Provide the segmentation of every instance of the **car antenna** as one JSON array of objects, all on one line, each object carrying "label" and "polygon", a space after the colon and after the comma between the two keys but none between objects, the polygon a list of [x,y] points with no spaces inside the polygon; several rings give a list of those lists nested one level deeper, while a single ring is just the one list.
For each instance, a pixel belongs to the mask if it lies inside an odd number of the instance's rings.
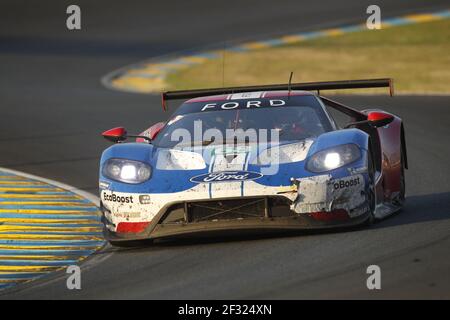
[{"label": "car antenna", "polygon": [[289,79],[288,88],[288,98],[290,98],[291,90],[291,83],[293,75],[293,71],[291,71]]},{"label": "car antenna", "polygon": [[[225,88],[225,58],[227,43],[226,41],[223,42],[222,59],[222,87]],[[231,92],[232,95],[234,93],[234,89],[232,89]]]},{"label": "car antenna", "polygon": [[227,45],[225,40],[223,44],[222,57],[222,87],[225,87],[225,61],[226,47]]}]

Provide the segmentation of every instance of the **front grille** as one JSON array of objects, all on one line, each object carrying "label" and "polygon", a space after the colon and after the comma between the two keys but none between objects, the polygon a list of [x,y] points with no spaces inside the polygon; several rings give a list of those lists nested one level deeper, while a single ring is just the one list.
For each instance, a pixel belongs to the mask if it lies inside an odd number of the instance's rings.
[{"label": "front grille", "polygon": [[195,222],[206,221],[253,218],[261,218],[265,216],[266,209],[265,200],[264,198],[260,198],[256,199],[240,199],[234,200],[212,201],[198,202],[188,203],[188,210],[190,221]]},{"label": "front grille", "polygon": [[296,215],[290,208],[290,204],[289,200],[283,197],[268,197],[266,198],[245,198],[229,200],[202,201],[181,203],[171,206],[161,220],[162,224],[185,223],[192,223],[210,221],[260,219],[266,217],[286,217]]}]

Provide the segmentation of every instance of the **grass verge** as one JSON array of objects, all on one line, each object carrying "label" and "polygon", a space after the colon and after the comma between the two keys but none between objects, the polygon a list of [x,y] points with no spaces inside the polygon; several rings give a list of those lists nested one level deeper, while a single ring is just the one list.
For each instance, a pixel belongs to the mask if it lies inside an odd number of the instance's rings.
[{"label": "grass verge", "polygon": [[[305,41],[295,45],[264,49],[241,53],[226,52],[223,59],[211,60],[170,75],[167,80],[170,89],[186,89],[212,87],[283,83],[288,81],[290,71],[294,72],[293,82],[326,81],[330,80],[391,77],[395,79],[396,93],[450,94],[450,19],[395,27],[379,30],[370,30]],[[381,89],[349,90],[340,93],[382,93]]]}]

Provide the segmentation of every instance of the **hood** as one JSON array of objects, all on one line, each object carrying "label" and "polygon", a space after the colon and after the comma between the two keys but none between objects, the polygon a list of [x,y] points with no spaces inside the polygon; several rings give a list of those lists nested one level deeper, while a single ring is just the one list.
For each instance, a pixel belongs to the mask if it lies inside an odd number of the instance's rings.
[{"label": "hood", "polygon": [[243,171],[247,170],[249,166],[258,167],[263,171],[271,166],[302,161],[306,158],[310,148],[314,141],[313,139],[301,140],[303,141],[262,144],[253,143],[247,144],[232,144],[201,146],[191,146],[172,149],[158,148],[155,153],[156,170],[208,170],[208,172],[235,171]]},{"label": "hood", "polygon": [[110,187],[117,191],[159,193],[169,193],[185,191],[197,186],[219,182],[231,182],[254,181],[255,183],[267,186],[288,186],[292,184],[291,178],[308,175],[304,170],[304,162],[313,143],[313,138],[301,141],[292,142],[283,142],[279,144],[232,144],[177,148],[177,149],[160,148],[150,144],[138,143],[117,144],[107,149],[102,156],[101,164],[109,158],[123,158],[145,162],[150,164],[153,170],[149,180],[140,184],[125,184],[113,181],[104,177],[100,169],[101,180],[109,183]]}]

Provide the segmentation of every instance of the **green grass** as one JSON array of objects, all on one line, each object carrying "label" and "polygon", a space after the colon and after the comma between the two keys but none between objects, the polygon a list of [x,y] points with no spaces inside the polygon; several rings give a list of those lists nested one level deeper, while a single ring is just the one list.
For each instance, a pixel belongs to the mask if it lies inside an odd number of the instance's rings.
[{"label": "green grass", "polygon": [[[171,89],[180,89],[263,84],[287,82],[291,71],[295,72],[293,82],[300,82],[389,77],[394,78],[396,93],[450,93],[450,19],[404,26],[394,27],[381,30],[370,30],[306,41],[293,45],[259,50],[243,53],[225,53],[225,60],[217,59],[183,70],[169,76],[167,82]],[[387,92],[380,89],[368,90],[349,90],[344,93],[360,93]],[[225,62],[225,69],[223,74],[223,63]]]}]

